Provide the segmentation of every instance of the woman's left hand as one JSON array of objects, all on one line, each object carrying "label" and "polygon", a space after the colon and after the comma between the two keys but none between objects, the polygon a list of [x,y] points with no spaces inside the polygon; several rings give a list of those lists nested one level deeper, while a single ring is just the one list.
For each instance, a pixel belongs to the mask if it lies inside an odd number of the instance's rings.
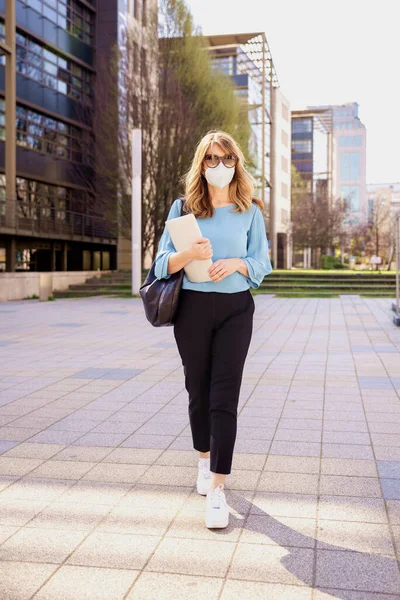
[{"label": "woman's left hand", "polygon": [[235,272],[237,269],[237,259],[233,258],[229,259],[222,259],[218,260],[209,268],[208,273],[214,282],[218,282]]}]

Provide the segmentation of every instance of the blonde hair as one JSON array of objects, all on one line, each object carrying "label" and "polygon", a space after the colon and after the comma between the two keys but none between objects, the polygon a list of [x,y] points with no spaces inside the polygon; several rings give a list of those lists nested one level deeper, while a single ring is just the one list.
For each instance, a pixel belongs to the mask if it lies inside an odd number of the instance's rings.
[{"label": "blonde hair", "polygon": [[253,198],[255,183],[254,177],[245,169],[245,158],[239,146],[235,141],[232,136],[222,131],[209,131],[200,141],[197,146],[191,167],[184,178],[185,186],[185,208],[199,218],[211,217],[215,213],[209,195],[207,181],[202,171],[203,161],[212,144],[218,144],[226,154],[234,154],[237,158],[234,175],[229,187],[229,196],[231,203],[236,205],[232,212],[247,212],[251,207],[253,202],[263,209],[263,201]]}]

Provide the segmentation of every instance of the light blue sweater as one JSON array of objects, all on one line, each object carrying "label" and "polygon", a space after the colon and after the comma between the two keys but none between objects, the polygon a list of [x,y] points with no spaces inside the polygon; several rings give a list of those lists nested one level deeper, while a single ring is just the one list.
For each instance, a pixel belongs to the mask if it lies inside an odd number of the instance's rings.
[{"label": "light blue sweater", "polygon": [[[203,236],[209,239],[212,245],[214,262],[220,259],[233,258],[242,258],[248,267],[249,278],[237,271],[226,277],[219,282],[210,281],[198,283],[190,282],[185,273],[181,289],[189,289],[198,291],[232,293],[244,291],[250,288],[258,288],[266,275],[272,272],[272,268],[268,252],[268,242],[262,213],[258,206],[253,203],[251,209],[244,213],[233,213],[234,204],[217,208],[213,217],[196,219]],[[168,278],[171,276],[167,273],[169,255],[176,251],[166,227],[160,240],[156,258],[155,273],[157,279]],[[169,212],[168,219],[172,219],[180,216],[182,200],[178,199],[174,201]]]}]

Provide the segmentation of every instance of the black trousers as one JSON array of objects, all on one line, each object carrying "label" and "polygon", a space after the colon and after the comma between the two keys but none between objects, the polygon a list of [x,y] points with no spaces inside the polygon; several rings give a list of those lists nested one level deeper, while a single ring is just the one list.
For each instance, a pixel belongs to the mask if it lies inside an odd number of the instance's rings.
[{"label": "black trousers", "polygon": [[189,416],[194,448],[201,452],[210,452],[210,466],[213,473],[230,474],[237,427],[237,409],[244,366],[252,334],[255,303],[249,290],[235,293],[204,292],[182,289],[174,325],[174,334],[184,369],[186,389],[189,395]]}]

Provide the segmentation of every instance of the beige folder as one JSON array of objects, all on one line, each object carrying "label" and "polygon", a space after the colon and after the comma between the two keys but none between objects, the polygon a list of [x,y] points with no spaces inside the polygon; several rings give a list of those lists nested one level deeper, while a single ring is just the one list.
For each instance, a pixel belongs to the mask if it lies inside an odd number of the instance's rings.
[{"label": "beige folder", "polygon": [[[177,218],[166,220],[166,226],[176,250],[180,251],[188,249],[194,241],[203,236],[199,226],[193,214],[189,214]],[[194,260],[184,267],[185,272],[189,281],[198,283],[212,280],[209,275],[208,270],[212,264],[212,259],[206,259],[204,260]]]}]

